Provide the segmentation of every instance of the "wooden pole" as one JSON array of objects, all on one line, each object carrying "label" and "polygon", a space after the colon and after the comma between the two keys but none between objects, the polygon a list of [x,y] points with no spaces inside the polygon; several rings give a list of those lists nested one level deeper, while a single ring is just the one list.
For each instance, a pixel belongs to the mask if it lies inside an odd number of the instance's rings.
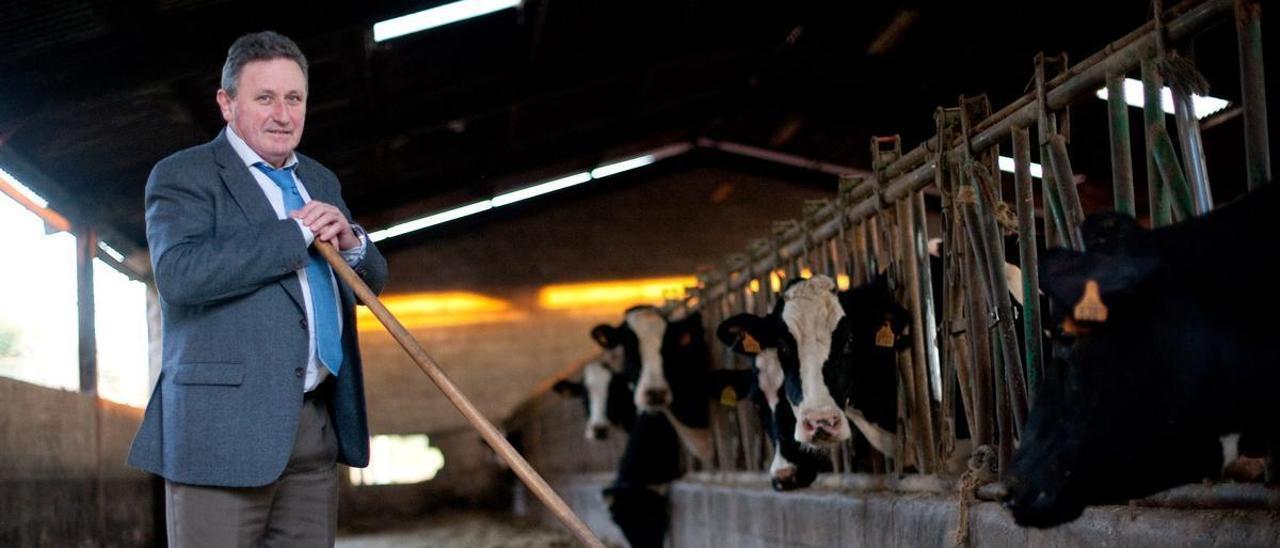
[{"label": "wooden pole", "polygon": [[337,276],[351,288],[362,303],[366,305],[410,356],[419,367],[478,431],[484,439],[541,501],[547,505],[561,522],[576,536],[583,545],[594,548],[605,548],[602,543],[545,481],[460,391],[414,338],[378,299],[374,293],[347,264],[332,245],[318,240],[313,245],[332,267]]}]

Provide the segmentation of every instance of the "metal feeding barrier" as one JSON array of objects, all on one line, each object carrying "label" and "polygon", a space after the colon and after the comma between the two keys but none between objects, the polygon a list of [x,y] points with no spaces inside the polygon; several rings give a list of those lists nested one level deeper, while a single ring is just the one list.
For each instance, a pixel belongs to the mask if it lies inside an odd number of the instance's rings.
[{"label": "metal feeding barrier", "polygon": [[[879,272],[886,273],[896,298],[912,315],[910,347],[899,353],[898,455],[913,454],[916,471],[924,475],[941,473],[956,453],[957,407],[963,408],[973,447],[991,446],[1000,471],[1009,463],[1043,374],[1047,350],[1041,343],[1042,319],[1049,311],[1040,310],[1037,245],[1084,249],[1080,225],[1085,216],[1070,160],[1070,106],[1106,87],[1114,208],[1136,215],[1129,118],[1123,89],[1125,74],[1140,73],[1146,98],[1141,135],[1146,145],[1149,215],[1154,227],[1208,212],[1213,206],[1198,118],[1191,111],[1191,95],[1204,90],[1196,67],[1175,48],[1218,23],[1234,19],[1237,38],[1248,189],[1258,188],[1271,180],[1258,0],[1185,1],[1165,11],[1155,0],[1153,20],[1072,66],[1063,55],[1034,58],[1034,89],[994,113],[986,96],[959,97],[956,106],[935,110],[936,135],[906,152],[897,136],[871,139],[872,175],[843,176],[835,197],[808,203],[801,219],[775,222],[772,234],[725,258],[724,268],[699,275],[699,283],[663,308],[673,318],[700,311],[709,332],[738,312],[767,315],[787,282],[819,273],[838,280],[842,289],[866,283]],[[716,457],[694,467],[724,473],[764,471],[772,451],[753,410],[726,400],[711,416]],[[751,364],[717,342],[712,345],[712,368],[745,369]],[[1013,152],[1012,196],[1005,196],[997,150],[1007,141]],[[830,453],[837,474],[855,472],[854,446],[848,442]],[[928,244],[931,236],[942,240],[941,294],[935,294]],[[860,462],[873,473],[903,472],[903,459],[872,458]],[[1171,136],[1159,96],[1164,85],[1172,89],[1176,128]],[[1014,256],[1023,274],[1021,287],[1008,287],[1004,273],[1005,258]],[[1032,125],[1043,171],[1038,190],[1031,175]],[[1019,324],[1016,320],[1010,291],[1016,291],[1024,305]],[[1006,237],[1017,236],[1017,250],[1005,250]],[[937,215],[926,209],[926,196],[941,207]],[[1037,192],[1042,214],[1037,221]]]}]

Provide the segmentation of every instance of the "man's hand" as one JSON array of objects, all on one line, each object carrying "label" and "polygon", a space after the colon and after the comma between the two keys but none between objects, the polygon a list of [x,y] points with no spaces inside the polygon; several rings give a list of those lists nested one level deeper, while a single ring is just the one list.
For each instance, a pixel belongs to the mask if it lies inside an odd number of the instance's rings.
[{"label": "man's hand", "polygon": [[292,212],[290,216],[299,220],[311,230],[317,240],[325,241],[333,245],[340,250],[350,249],[359,245],[359,241],[346,218],[335,206],[317,201],[310,201],[301,208]]}]

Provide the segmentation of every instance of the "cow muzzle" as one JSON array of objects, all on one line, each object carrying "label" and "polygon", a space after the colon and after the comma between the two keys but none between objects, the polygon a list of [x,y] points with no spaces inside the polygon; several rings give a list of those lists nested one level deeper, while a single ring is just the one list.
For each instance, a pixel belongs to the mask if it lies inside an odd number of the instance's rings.
[{"label": "cow muzzle", "polygon": [[850,435],[842,412],[837,409],[823,409],[816,411],[803,412],[803,419],[799,422],[798,441],[820,446],[833,445],[845,441]]},{"label": "cow muzzle", "polygon": [[642,403],[644,407],[655,408],[665,407],[669,404],[671,399],[669,390],[665,388],[650,388],[643,391],[642,396]]}]

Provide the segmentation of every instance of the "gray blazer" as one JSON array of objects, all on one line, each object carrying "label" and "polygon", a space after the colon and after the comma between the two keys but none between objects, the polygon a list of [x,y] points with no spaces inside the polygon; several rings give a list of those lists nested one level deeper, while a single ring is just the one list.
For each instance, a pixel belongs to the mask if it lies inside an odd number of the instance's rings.
[{"label": "gray blazer", "polygon": [[[295,273],[308,259],[308,248],[295,220],[280,220],[248,170],[227,141],[224,130],[213,142],[187,149],[162,160],[152,170],[145,189],[146,229],[163,315],[163,366],[128,458],[129,464],[179,483],[237,487],[260,486],[278,479],[290,457],[298,422],[309,343],[301,286]],[[339,445],[339,462],[359,468],[368,465],[368,432],[352,290],[338,280],[344,327],[342,337],[345,358],[328,402]],[[335,205],[350,219],[335,173],[300,153],[296,171],[313,199]],[[387,263],[370,241],[365,257],[354,269],[375,292],[380,292],[387,279]]]}]

